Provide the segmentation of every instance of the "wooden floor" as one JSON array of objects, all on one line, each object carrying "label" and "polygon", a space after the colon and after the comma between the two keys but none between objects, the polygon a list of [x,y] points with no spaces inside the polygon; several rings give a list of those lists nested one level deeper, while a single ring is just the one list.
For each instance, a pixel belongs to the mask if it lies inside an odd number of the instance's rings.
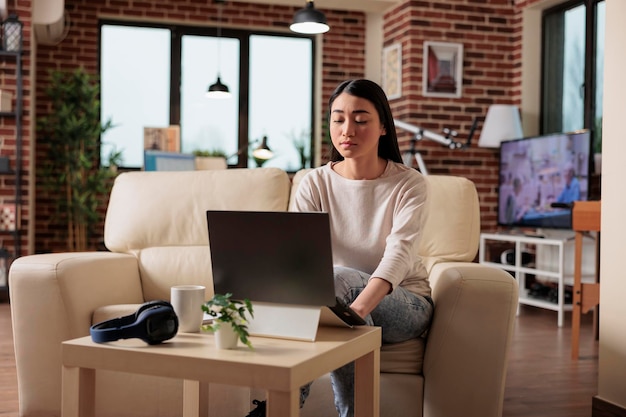
[{"label": "wooden floor", "polygon": [[[570,332],[571,318],[567,313],[564,327],[559,329],[557,323],[556,313],[532,307],[523,306],[516,321],[516,327],[510,359],[506,386],[503,417],[591,417],[591,399],[597,392],[598,343],[593,338],[592,314],[583,315],[581,333],[580,358],[577,362],[570,359]],[[0,302],[0,417],[18,417],[17,388],[9,304]]]}]

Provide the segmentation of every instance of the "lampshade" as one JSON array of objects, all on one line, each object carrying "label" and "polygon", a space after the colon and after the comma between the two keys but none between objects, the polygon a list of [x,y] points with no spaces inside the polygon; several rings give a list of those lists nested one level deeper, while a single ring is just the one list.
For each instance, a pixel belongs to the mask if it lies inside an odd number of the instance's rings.
[{"label": "lampshade", "polygon": [[227,86],[221,82],[220,76],[218,74],[217,80],[214,84],[210,85],[206,93],[206,97],[211,98],[230,98],[231,94]]},{"label": "lampshade", "polygon": [[294,16],[293,22],[290,26],[290,30],[294,32],[306,34],[321,34],[329,31],[329,27],[325,15],[319,10],[315,9],[313,1],[307,1],[305,8],[302,9],[296,12]]},{"label": "lampshade", "polygon": [[265,161],[271,159],[274,155],[267,144],[267,136],[263,136],[262,141],[262,142],[257,148],[253,150],[252,154],[255,159],[261,160]]},{"label": "lampshade", "polygon": [[221,25],[220,27],[221,22],[222,6],[225,0],[215,0],[216,3],[219,3],[218,8],[218,21],[219,23],[217,27],[217,63],[218,71],[217,80],[214,84],[210,85],[205,95],[207,98],[216,99],[223,99],[230,98],[231,94],[227,86],[221,82],[220,74],[221,44]]},{"label": "lampshade", "polygon": [[264,163],[271,159],[274,155],[267,144],[267,136],[263,136],[261,144],[256,148],[252,152],[252,156],[258,167],[262,167]]},{"label": "lampshade", "polygon": [[505,140],[522,138],[523,134],[518,106],[496,104],[489,107],[481,133],[478,144],[479,147],[498,148],[501,142]]}]

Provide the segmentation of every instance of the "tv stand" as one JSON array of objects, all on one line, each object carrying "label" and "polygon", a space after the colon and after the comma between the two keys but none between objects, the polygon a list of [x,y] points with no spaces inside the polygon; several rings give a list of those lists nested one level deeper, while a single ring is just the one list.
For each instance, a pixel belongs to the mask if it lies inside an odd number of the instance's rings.
[{"label": "tv stand", "polygon": [[[564,312],[573,310],[572,304],[565,301],[565,286],[573,286],[574,242],[568,234],[556,234],[551,237],[542,233],[538,236],[527,236],[523,234],[481,233],[480,237],[479,258],[479,263],[502,269],[511,273],[519,283],[519,304],[528,305],[550,310],[557,311],[557,325],[562,328],[564,319]],[[543,280],[556,283],[558,301],[554,302],[531,296],[526,286],[526,275],[533,275]],[[500,256],[489,258],[490,248],[498,245],[500,249],[506,246],[514,252],[514,262],[509,264],[501,261]],[[537,259],[534,263],[526,264],[522,263],[524,252],[534,253]],[[595,275],[583,273],[583,281],[593,282]],[[593,246],[596,242],[590,242]]]}]

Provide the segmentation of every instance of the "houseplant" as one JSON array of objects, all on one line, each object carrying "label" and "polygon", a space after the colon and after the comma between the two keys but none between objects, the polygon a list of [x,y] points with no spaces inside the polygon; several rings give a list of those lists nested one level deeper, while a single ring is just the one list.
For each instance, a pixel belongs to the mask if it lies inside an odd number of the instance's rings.
[{"label": "houseplant", "polygon": [[212,149],[210,150],[195,150],[191,153],[195,156],[195,166],[197,170],[218,169],[227,169],[227,162],[226,153],[219,149]]},{"label": "houseplant", "polygon": [[[47,163],[43,169],[44,183],[52,199],[57,200],[57,225],[66,230],[67,251],[84,251],[95,245],[88,243],[94,228],[101,219],[101,203],[110,191],[115,171],[100,165],[101,142],[99,137],[112,126],[110,120],[102,124],[100,116],[100,87],[97,79],[80,67],[72,71],[53,71],[50,75],[50,83],[46,90],[46,95],[50,98],[51,108],[49,114],[38,119],[38,129],[42,138],[40,142],[47,147]],[[109,155],[109,164],[113,165],[120,160],[121,154]]]},{"label": "houseplant", "polygon": [[203,325],[203,330],[215,332],[218,348],[227,349],[235,348],[238,339],[251,349],[253,348],[249,339],[249,335],[247,325],[247,313],[253,318],[253,308],[251,302],[247,299],[240,301],[231,299],[232,295],[231,293],[224,294],[216,294],[202,306],[202,310],[210,315],[214,318],[212,324]]}]

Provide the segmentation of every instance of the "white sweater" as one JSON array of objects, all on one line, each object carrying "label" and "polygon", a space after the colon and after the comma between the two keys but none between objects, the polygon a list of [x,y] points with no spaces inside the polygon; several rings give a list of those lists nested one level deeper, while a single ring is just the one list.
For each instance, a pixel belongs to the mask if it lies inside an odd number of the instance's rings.
[{"label": "white sweater", "polygon": [[383,174],[374,180],[353,180],[342,177],[332,169],[332,162],[314,170],[302,178],[297,190],[292,211],[320,211],[329,213],[334,264],[354,268],[390,282],[393,288],[399,285],[416,294],[430,296],[430,289],[426,271],[417,253],[418,242],[420,235],[420,218],[426,195],[426,184],[420,173],[402,164],[389,161]]}]

